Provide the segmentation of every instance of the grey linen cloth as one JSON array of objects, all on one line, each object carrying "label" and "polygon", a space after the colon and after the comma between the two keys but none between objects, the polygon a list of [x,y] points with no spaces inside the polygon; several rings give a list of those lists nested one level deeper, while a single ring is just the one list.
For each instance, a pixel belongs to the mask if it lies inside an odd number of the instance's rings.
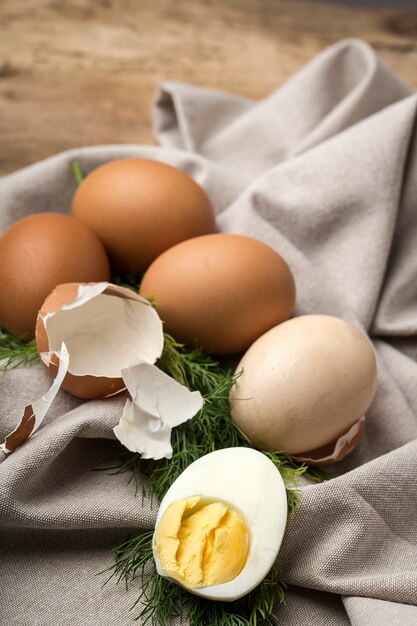
[{"label": "grey linen cloth", "polygon": [[[260,102],[173,82],[162,84],[155,102],[155,133],[162,147],[110,146],[79,149],[60,154],[0,180],[0,228],[34,211],[68,211],[75,186],[69,162],[76,157],[86,172],[112,158],[134,156],[152,158],[183,168],[206,188],[217,210],[219,230],[255,236],[284,255],[295,274],[298,292],[296,314],[327,313],[347,319],[371,335],[377,356],[379,372],[378,393],[367,415],[366,439],[348,459],[331,469],[332,479],[320,485],[307,484],[302,488],[301,507],[290,519],[279,559],[289,585],[286,607],[276,606],[281,626],[376,626],[417,625],[417,137],[415,125],[417,97],[363,42],[349,39],[327,49],[271,96]],[[157,507],[136,497],[127,477],[93,469],[107,467],[116,449],[112,429],[119,419],[124,397],[83,403],[61,391],[40,431],[0,464],[1,503],[0,622],[12,626],[47,625],[64,626],[131,625],[130,607],[137,592],[111,583],[101,589],[104,578],[95,575],[112,563],[111,549],[128,535],[153,526]],[[13,427],[22,407],[47,389],[50,380],[39,365],[1,374],[1,437]]]}]

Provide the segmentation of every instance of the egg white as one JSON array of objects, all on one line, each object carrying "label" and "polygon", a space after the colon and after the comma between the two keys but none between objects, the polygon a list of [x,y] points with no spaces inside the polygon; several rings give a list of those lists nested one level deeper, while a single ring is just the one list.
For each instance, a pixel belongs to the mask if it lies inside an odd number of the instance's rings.
[{"label": "egg white", "polygon": [[[255,450],[246,448],[227,448],[210,453],[191,464],[172,485],[161,502],[155,525],[155,535],[160,521],[166,510],[174,501],[200,495],[204,498],[225,502],[242,514],[250,534],[250,548],[247,562],[238,576],[229,582],[202,588],[186,588],[196,595],[214,600],[230,601],[238,599],[253,590],[265,577],[275,561],[283,539],[287,518],[287,501],[284,483],[279,472],[272,462],[263,454]],[[155,548],[155,536],[154,534],[153,551],[158,573],[163,576],[169,577],[162,567]]]}]

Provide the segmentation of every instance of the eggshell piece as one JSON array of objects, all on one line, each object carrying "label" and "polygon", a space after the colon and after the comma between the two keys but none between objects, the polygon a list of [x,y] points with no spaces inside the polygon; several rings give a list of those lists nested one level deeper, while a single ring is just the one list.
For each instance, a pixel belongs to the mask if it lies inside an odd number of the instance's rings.
[{"label": "eggshell piece", "polygon": [[123,380],[132,399],[127,400],[124,411],[119,423],[114,429],[114,434],[129,451],[140,453],[143,459],[172,458],[171,433],[173,428],[194,417],[203,406],[203,399],[199,391],[191,391],[185,386],[179,383],[154,365],[144,362],[140,362],[122,370]]},{"label": "eggshell piece", "polygon": [[140,290],[141,295],[155,299],[158,312],[165,325],[165,330],[178,340],[193,348],[197,343],[210,353],[229,354],[240,352],[248,348],[260,335],[289,317],[295,303],[295,284],[291,271],[282,257],[270,247],[255,239],[244,236],[218,233],[194,238],[183,242],[166,251],[153,262],[144,275]]},{"label": "eggshell piece", "polygon": [[302,455],[294,456],[295,460],[306,463],[310,465],[329,465],[341,461],[346,457],[357,447],[364,437],[366,421],[363,415],[348,431],[334,442],[313,450],[306,452]]},{"label": "eggshell piece", "polygon": [[[308,315],[291,319],[271,330],[256,341],[243,357],[236,370],[242,373],[231,392],[231,412],[233,420],[258,448],[269,450],[281,450],[298,457],[335,457],[334,442],[347,433],[369,408],[376,392],[377,376],[375,356],[369,340],[357,329],[343,320],[326,315]],[[335,453],[340,460],[342,451],[348,452],[361,436],[346,439]],[[326,450],[315,450],[331,444]],[[313,455],[307,451],[316,451]]]},{"label": "eggshell piece", "polygon": [[[240,574],[229,582],[206,587],[187,589],[196,595],[214,600],[233,601],[245,595],[254,589],[268,573],[275,561],[281,545],[285,530],[287,518],[287,500],[285,488],[281,475],[272,462],[263,454],[253,449],[236,447],[219,450],[204,456],[188,466],[166,493],[161,503],[156,520],[155,529],[156,535],[159,523],[168,507],[175,501],[199,496],[210,501],[224,502],[242,515],[250,534],[250,546],[248,558]],[[166,576],[158,557],[154,536],[154,556],[158,572],[163,576]]]},{"label": "eggshell piece", "polygon": [[188,174],[174,167],[155,161],[136,158],[126,158],[111,161],[99,167],[87,176],[78,188],[72,202],[72,215],[88,225],[98,236],[108,252],[112,267],[119,271],[133,271],[140,273],[146,269],[154,259],[167,249],[186,239],[215,231],[215,219],[214,210],[206,193]]},{"label": "eggshell piece", "polygon": [[7,455],[12,452],[21,445],[38,429],[57,394],[61,386],[68,369],[69,361],[69,356],[65,344],[62,344],[60,352],[51,356],[51,361],[59,364],[56,370],[56,374],[49,390],[39,399],[34,401],[25,407],[21,418],[15,429],[6,437],[4,442],[0,447]]},{"label": "eggshell piece", "polygon": [[15,336],[25,335],[28,339],[34,336],[36,319],[39,310],[43,302],[53,288],[62,283],[78,281],[83,282],[109,280],[109,263],[104,248],[94,232],[87,226],[72,217],[54,213],[39,213],[24,218],[12,225],[0,238],[0,283],[1,287],[0,308],[0,324]]},{"label": "eggshell piece", "polygon": [[122,369],[139,360],[153,364],[161,354],[163,346],[162,324],[156,312],[146,300],[128,289],[104,282],[87,284],[66,284],[58,286],[45,301],[39,313],[36,326],[37,349],[51,376],[55,376],[59,362],[50,359],[50,355],[56,352],[60,343],[65,342],[70,355],[69,368],[61,387],[79,398],[98,398],[113,395],[125,389],[122,373]]}]

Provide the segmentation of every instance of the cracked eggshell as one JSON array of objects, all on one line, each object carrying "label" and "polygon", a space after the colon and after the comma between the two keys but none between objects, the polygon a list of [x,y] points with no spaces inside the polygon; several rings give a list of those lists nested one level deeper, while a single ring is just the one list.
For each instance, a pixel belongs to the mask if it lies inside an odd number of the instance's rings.
[{"label": "cracked eggshell", "polygon": [[70,356],[68,371],[61,387],[79,398],[97,398],[110,396],[120,392],[125,388],[121,370],[139,360],[153,364],[162,352],[163,346],[162,322],[148,301],[128,289],[107,283],[70,283],[58,286],[46,299],[39,312],[36,327],[36,336],[37,348],[43,362],[51,376],[55,378],[58,365],[56,359],[51,360],[50,355],[56,353],[64,341]]},{"label": "cracked eggshell", "polygon": [[344,320],[324,315],[306,315],[289,320],[267,332],[254,343],[243,357],[236,370],[242,373],[231,393],[231,411],[233,420],[259,449],[284,451],[293,456],[314,463],[331,463],[342,459],[360,442],[364,431],[364,414],[370,406],[376,392],[377,378],[376,360],[371,344],[364,334]]},{"label": "cracked eggshell", "polygon": [[250,546],[247,561],[239,574],[230,582],[204,587],[186,589],[196,595],[214,600],[233,601],[249,593],[265,578],[275,561],[284,536],[287,519],[287,498],[283,479],[275,466],[264,454],[249,448],[236,447],[218,450],[202,457],[189,465],[168,490],[161,503],[156,519],[153,549],[157,570],[160,575],[169,577],[162,567],[156,550],[155,539],[160,521],[167,509],[174,501],[199,496],[210,501],[218,501],[223,502],[236,510],[242,515],[250,534]]}]

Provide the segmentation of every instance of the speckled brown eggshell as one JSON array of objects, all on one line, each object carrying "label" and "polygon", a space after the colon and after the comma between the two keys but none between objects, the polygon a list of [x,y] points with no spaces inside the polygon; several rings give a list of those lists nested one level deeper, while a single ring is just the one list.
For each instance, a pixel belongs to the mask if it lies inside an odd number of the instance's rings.
[{"label": "speckled brown eggshell", "polygon": [[[67,372],[61,387],[75,396],[84,399],[90,399],[106,397],[120,392],[125,388],[125,384],[122,378],[109,378],[101,376],[93,376],[89,375],[77,376]],[[50,349],[47,332],[42,318],[47,314],[59,311],[63,305],[67,304],[74,300],[77,294],[80,283],[72,283],[60,285],[46,298],[40,310],[36,323],[36,344],[38,353],[49,352]],[[59,365],[59,359],[55,354],[53,361],[48,365],[44,365],[53,379],[56,376]]]},{"label": "speckled brown eggshell", "polygon": [[146,269],[154,259],[167,249],[184,240],[215,231],[215,217],[213,208],[205,191],[187,174],[181,170],[156,161],[136,158],[127,158],[112,161],[100,166],[87,176],[78,188],[72,203],[72,215],[85,223],[97,234],[108,252],[113,269],[120,271],[134,271],[140,273]]},{"label": "speckled brown eggshell", "polygon": [[295,296],[295,283],[290,269],[281,256],[270,247],[255,239],[244,236],[218,233],[199,237],[183,242],[168,250],[155,260],[145,274],[141,286],[141,294],[155,299],[158,313],[165,324],[165,330],[181,342],[191,347],[201,345],[207,352],[219,354],[233,354],[245,350],[263,333],[288,318],[294,306]]},{"label": "speckled brown eggshell", "polygon": [[9,228],[0,239],[0,324],[15,336],[25,335],[29,338],[34,336],[37,313],[46,297],[57,284],[76,281],[84,282],[108,280],[110,274],[108,258],[100,241],[90,228],[72,217],[54,213],[39,213],[21,219]]},{"label": "speckled brown eggshell", "polygon": [[[258,448],[266,450],[282,450],[295,457],[307,458],[314,462],[340,460],[358,444],[364,433],[364,415],[374,398],[377,382],[377,373],[375,356],[370,342],[358,329],[345,321],[331,316],[321,315],[305,315],[290,320],[272,329],[257,340],[244,355],[235,371],[242,372],[231,392],[231,412],[233,420]],[[335,455],[335,444],[342,436],[344,441]]]}]

